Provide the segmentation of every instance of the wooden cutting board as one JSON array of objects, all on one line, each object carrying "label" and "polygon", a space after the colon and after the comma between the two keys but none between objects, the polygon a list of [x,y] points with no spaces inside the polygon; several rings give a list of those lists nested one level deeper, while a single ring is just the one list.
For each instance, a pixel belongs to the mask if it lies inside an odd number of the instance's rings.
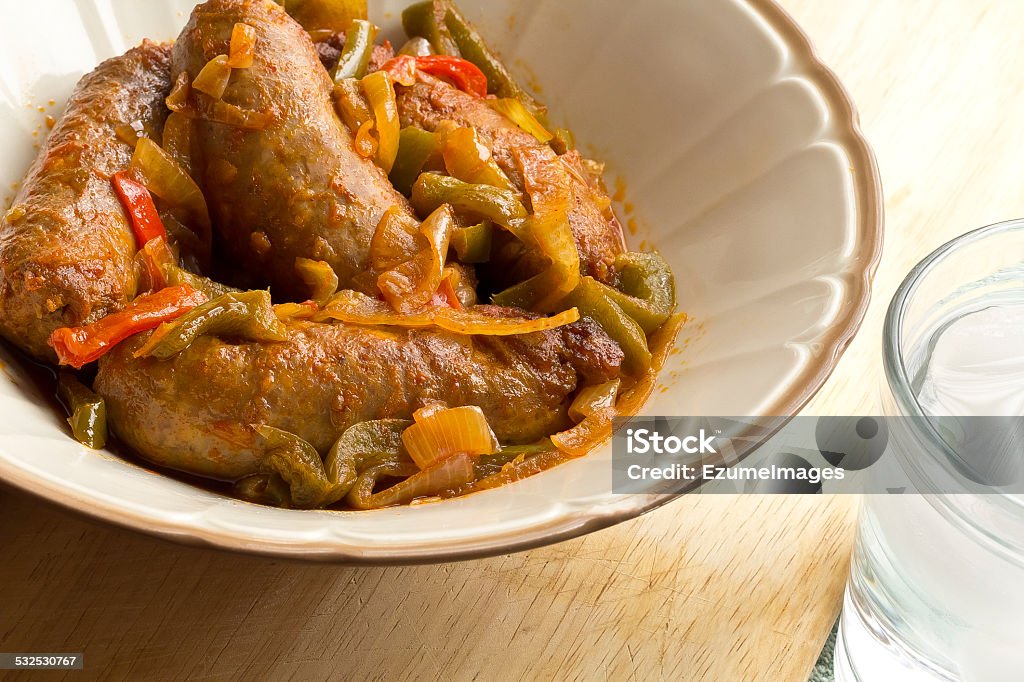
[{"label": "wooden cutting board", "polygon": [[[417,671],[444,678],[639,679],[805,681],[837,614],[847,571],[856,501],[851,498],[688,497],[642,518],[578,540],[524,554],[448,566],[370,569],[302,565],[180,547],[127,532],[99,526],[0,488],[0,652],[84,652],[87,672],[113,679],[204,678],[343,679],[406,677]],[[1024,44],[1017,35],[1024,22],[1024,4],[1014,0],[784,0],[859,103],[866,133],[877,151],[888,195],[887,253],[876,281],[876,299],[863,330],[809,412],[819,414],[871,413],[880,388],[880,331],[887,301],[912,265],[941,243],[969,229],[1024,213],[1019,170],[1024,141]]]}]

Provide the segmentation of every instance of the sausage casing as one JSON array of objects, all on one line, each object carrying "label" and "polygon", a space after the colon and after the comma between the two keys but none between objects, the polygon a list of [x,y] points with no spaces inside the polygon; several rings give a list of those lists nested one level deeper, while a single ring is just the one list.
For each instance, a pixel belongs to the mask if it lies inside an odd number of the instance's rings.
[{"label": "sausage casing", "polygon": [[136,294],[137,279],[132,262],[137,249],[129,221],[111,184],[111,175],[128,167],[134,149],[116,136],[118,127],[139,124],[150,134],[159,134],[167,113],[163,102],[170,88],[170,47],[149,42],[105,62],[79,82],[62,116],[27,176],[10,209],[0,222],[0,334],[39,359],[53,362],[56,358],[47,341],[54,329],[90,323],[123,308]]},{"label": "sausage casing", "polygon": [[270,426],[296,434],[324,453],[350,426],[368,420],[411,417],[415,410],[432,403],[480,406],[502,443],[530,442],[568,427],[567,408],[582,374],[597,382],[617,375],[622,353],[596,326],[584,322],[557,330],[509,338],[468,337],[432,330],[408,330],[309,323],[291,324],[287,342],[274,344],[248,343],[235,344],[205,336],[175,358],[163,361],[133,357],[148,335],[127,341],[101,361],[95,389],[105,398],[111,422],[119,437],[143,457],[160,465],[218,479],[235,480],[258,472],[266,453],[254,427]]},{"label": "sausage casing", "polygon": [[234,70],[222,100],[228,104],[272,116],[269,124],[260,129],[248,129],[200,119],[198,129],[202,157],[207,160],[203,181],[222,254],[230,261],[229,268],[250,276],[245,286],[271,285],[276,298],[308,296],[295,274],[295,259],[301,257],[325,261],[337,272],[342,288],[352,288],[353,278],[366,270],[370,242],[382,215],[394,205],[413,215],[406,199],[393,188],[383,170],[355,153],[352,136],[334,111],[331,82],[307,33],[272,0],[212,0],[197,7],[174,47],[173,76],[186,72],[194,78],[208,61],[227,52],[235,23],[249,24],[256,32],[255,61],[250,68]]}]

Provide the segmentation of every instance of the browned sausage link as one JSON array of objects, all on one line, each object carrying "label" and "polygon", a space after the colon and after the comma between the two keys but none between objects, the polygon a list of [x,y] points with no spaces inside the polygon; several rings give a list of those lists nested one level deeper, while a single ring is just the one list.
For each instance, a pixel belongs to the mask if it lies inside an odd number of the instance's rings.
[{"label": "browned sausage link", "polygon": [[[497,163],[522,190],[523,184],[521,169],[516,165],[514,151],[518,149],[546,147],[535,138],[481,100],[463,92],[438,79],[421,74],[420,81],[411,87],[399,88],[399,110],[403,126],[413,125],[433,131],[444,121],[451,121],[459,125],[474,128],[492,152]],[[576,205],[570,213],[570,224],[580,252],[582,273],[606,282],[611,279],[613,262],[625,249],[624,238],[621,226],[610,210],[604,211],[598,204],[599,200],[607,201],[604,190],[592,181],[578,154],[573,152],[562,157],[574,178]],[[515,275],[522,280],[544,266],[545,261],[538,256],[533,263],[526,263],[515,269]]]},{"label": "browned sausage link", "polygon": [[92,322],[124,307],[136,294],[136,277],[132,263],[136,249],[131,227],[110,182],[111,175],[128,167],[133,149],[114,133],[119,126],[140,122],[150,134],[160,133],[166,113],[163,102],[170,87],[170,47],[147,42],[124,55],[107,61],[80,81],[63,116],[50,135],[47,144],[29,172],[13,204],[0,223],[0,333],[32,355],[52,362],[56,358],[46,342],[54,329]]},{"label": "browned sausage link", "polygon": [[157,464],[213,478],[235,480],[258,471],[265,454],[251,426],[269,425],[301,436],[324,453],[350,425],[373,419],[410,418],[416,409],[439,400],[453,406],[480,405],[499,438],[506,443],[530,442],[567,427],[567,406],[581,375],[598,382],[617,375],[623,354],[597,327],[585,322],[555,331],[510,338],[463,337],[436,331],[421,331],[300,323],[290,327],[288,341],[280,344],[232,344],[207,336],[170,361],[135,360],[132,355],[146,339],[145,335],[125,343],[102,361],[95,387],[106,400],[111,425],[120,438],[145,458]]},{"label": "browned sausage link", "polygon": [[251,276],[246,285],[272,284],[275,296],[299,297],[308,295],[295,275],[294,266],[297,256],[327,261],[338,274],[342,288],[353,287],[353,278],[366,269],[369,244],[381,217],[388,208],[397,205],[412,213],[406,201],[391,185],[383,170],[354,152],[352,136],[334,112],[331,82],[307,33],[271,0],[213,0],[197,7],[176,44],[172,61],[175,78],[183,71],[194,77],[210,59],[228,52],[233,25],[241,22],[256,29],[255,62],[251,68],[234,70],[223,100],[232,106],[272,114],[272,122],[262,130],[245,129],[203,120],[198,127],[202,154],[209,162],[203,180],[222,253],[228,257],[229,267]]}]

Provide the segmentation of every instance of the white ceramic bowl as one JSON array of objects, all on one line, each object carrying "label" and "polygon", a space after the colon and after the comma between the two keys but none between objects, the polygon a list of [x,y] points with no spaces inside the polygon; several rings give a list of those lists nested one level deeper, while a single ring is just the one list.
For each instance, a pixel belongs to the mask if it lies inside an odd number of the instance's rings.
[{"label": "white ceramic bowl", "polygon": [[[833,76],[816,60],[804,35],[770,0],[639,0],[624,10],[620,0],[464,0],[465,9],[524,79],[537,86],[557,120],[571,125],[584,147],[609,163],[609,182],[622,178],[635,213],[620,212],[639,226],[631,244],[657,247],[676,268],[682,307],[692,316],[646,414],[793,415],[818,391],[861,322],[881,244],[880,186],[872,155],[858,131],[852,106]],[[258,553],[355,562],[427,562],[502,553],[565,539],[633,517],[662,503],[666,498],[611,494],[610,447],[509,487],[444,503],[366,513],[284,511],[243,504],[140,469],[111,455],[84,450],[69,438],[62,420],[21,380],[16,362],[3,356],[8,368],[0,383],[0,478],[28,491],[99,518],[172,539]],[[183,0],[35,0],[3,8],[0,26],[0,177],[4,189],[21,179],[45,130],[39,106],[56,115],[80,75],[143,38],[172,39],[195,3]],[[404,0],[372,1],[375,20],[396,35]]]}]

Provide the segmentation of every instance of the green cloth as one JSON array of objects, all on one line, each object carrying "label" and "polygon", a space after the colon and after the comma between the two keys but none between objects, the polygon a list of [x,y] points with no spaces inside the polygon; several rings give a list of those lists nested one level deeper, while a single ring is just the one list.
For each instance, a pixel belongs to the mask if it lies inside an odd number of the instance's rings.
[{"label": "green cloth", "polygon": [[837,635],[838,620],[825,644],[825,645],[817,663],[812,671],[809,682],[834,682],[833,658]]}]

